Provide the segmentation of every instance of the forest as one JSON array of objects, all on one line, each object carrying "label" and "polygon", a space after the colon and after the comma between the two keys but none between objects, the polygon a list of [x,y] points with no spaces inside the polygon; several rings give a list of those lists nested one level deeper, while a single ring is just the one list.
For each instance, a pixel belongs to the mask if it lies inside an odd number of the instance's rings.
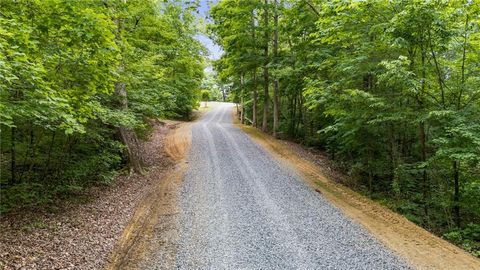
[{"label": "forest", "polygon": [[195,3],[187,4],[177,1],[107,0],[97,1],[37,0],[5,1],[0,2],[0,46],[1,176],[0,213],[47,205],[82,190],[90,185],[109,184],[123,167],[132,172],[143,173],[141,150],[138,142],[148,136],[153,119],[168,118],[188,119],[198,103],[205,62],[205,48],[195,37],[198,31],[196,26]]},{"label": "forest", "polygon": [[218,3],[211,10],[212,23],[208,29],[213,39],[223,47],[224,55],[215,62],[219,83],[232,85],[230,98],[241,105],[240,118],[242,123],[252,125],[281,139],[293,140],[326,153],[338,169],[347,175],[344,184],[403,215],[415,223],[479,256],[480,252],[480,3],[476,0],[442,0],[434,1],[412,0],[325,1],[321,0],[225,0]]},{"label": "forest", "polygon": [[[225,0],[214,2],[205,21],[199,20],[199,1],[161,0],[0,0],[0,214],[46,207],[96,185],[110,185],[119,174],[144,173],[141,143],[151,135],[155,120],[167,119],[191,120],[200,101],[227,100],[238,104],[240,121],[282,140],[289,140],[325,154],[345,177],[341,183],[402,215],[416,224],[480,257],[480,1],[476,0]],[[223,49],[223,55],[212,63],[214,72],[206,73],[208,50],[198,39],[198,34],[206,34]]]}]

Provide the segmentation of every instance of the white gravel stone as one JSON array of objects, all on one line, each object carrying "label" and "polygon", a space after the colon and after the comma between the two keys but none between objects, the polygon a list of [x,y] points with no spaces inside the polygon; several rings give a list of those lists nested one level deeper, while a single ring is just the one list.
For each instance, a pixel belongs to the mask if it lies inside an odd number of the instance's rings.
[{"label": "white gravel stone", "polygon": [[192,127],[192,144],[188,169],[180,193],[179,241],[176,261],[178,269],[392,269],[413,269],[408,264],[390,251],[358,224],[344,215],[341,211],[309,187],[294,173],[284,168],[272,157],[238,128],[234,127],[231,120],[232,104],[223,104],[208,113]]}]

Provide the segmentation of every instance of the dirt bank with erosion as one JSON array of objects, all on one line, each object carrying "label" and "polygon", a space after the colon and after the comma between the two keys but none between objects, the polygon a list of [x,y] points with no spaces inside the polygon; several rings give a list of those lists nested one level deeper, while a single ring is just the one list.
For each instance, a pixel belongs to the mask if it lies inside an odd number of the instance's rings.
[{"label": "dirt bank with erosion", "polygon": [[156,258],[162,261],[163,265],[168,268],[174,268],[175,264],[175,258],[178,235],[177,215],[179,210],[177,205],[177,191],[181,184],[186,167],[185,157],[190,147],[191,140],[190,123],[184,123],[177,125],[176,129],[169,133],[165,140],[165,152],[176,164],[164,174],[162,181],[157,182],[140,202],[129,224],[123,232],[113,253],[110,262],[105,269],[145,269],[150,265],[149,258]]},{"label": "dirt bank with erosion", "polygon": [[[0,269],[101,269],[106,266],[127,265],[129,260],[133,260],[143,252],[141,244],[132,245],[132,243],[143,243],[153,227],[151,219],[145,219],[145,216],[150,215],[157,217],[171,213],[169,207],[171,184],[166,179],[178,180],[178,168],[174,165],[188,148],[188,124],[171,121],[157,123],[151,136],[144,146],[144,155],[147,165],[147,173],[143,175],[119,175],[112,186],[94,187],[81,196],[82,200],[63,202],[53,211],[37,211],[12,213],[0,218]],[[158,205],[161,196],[168,197],[165,204]],[[174,135],[182,134],[179,142]],[[159,197],[153,196],[154,192],[161,192]],[[127,261],[120,260],[123,256]],[[125,255],[118,257],[120,253]]]},{"label": "dirt bank with erosion", "polygon": [[275,139],[249,126],[241,125],[237,123],[237,125],[268,151],[281,163],[287,166],[300,175],[311,187],[324,196],[347,215],[361,224],[389,248],[408,261],[418,269],[480,269],[480,260],[461,249],[419,227],[402,216],[364,197],[344,186],[332,180],[342,176],[330,168],[327,160],[321,158],[295,143]]}]

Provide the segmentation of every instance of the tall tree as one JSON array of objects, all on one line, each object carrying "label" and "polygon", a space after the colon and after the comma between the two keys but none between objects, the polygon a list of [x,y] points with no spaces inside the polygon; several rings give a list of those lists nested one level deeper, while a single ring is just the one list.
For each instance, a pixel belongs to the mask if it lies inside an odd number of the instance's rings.
[{"label": "tall tree", "polygon": [[[279,123],[279,113],[280,109],[279,98],[279,84],[278,79],[276,74],[273,83],[273,136],[276,137],[277,135]],[[278,23],[279,11],[279,0],[274,0],[274,12],[273,19],[274,23],[273,52],[273,61],[275,68],[277,68],[278,62],[278,39],[279,31],[278,27],[279,27]]]},{"label": "tall tree", "polygon": [[263,47],[264,52],[263,57],[264,57],[263,68],[263,85],[264,89],[263,106],[262,129],[266,133],[268,130],[269,106],[269,68],[268,66],[270,62],[269,55],[270,32],[269,27],[269,10],[270,8],[268,0],[264,0],[263,13],[263,30],[264,34]]}]

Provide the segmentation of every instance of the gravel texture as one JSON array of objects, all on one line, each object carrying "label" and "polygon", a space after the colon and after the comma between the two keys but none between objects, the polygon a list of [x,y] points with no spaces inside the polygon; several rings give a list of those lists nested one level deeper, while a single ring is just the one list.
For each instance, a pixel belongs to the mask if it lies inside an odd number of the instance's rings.
[{"label": "gravel texture", "polygon": [[223,104],[208,113],[192,127],[192,143],[188,169],[180,192],[179,239],[176,261],[177,269],[412,269],[408,264],[388,250],[362,227],[347,217],[337,208],[333,206],[318,193],[306,186],[294,172],[284,168],[244,133],[233,125],[231,120],[232,104]]}]

